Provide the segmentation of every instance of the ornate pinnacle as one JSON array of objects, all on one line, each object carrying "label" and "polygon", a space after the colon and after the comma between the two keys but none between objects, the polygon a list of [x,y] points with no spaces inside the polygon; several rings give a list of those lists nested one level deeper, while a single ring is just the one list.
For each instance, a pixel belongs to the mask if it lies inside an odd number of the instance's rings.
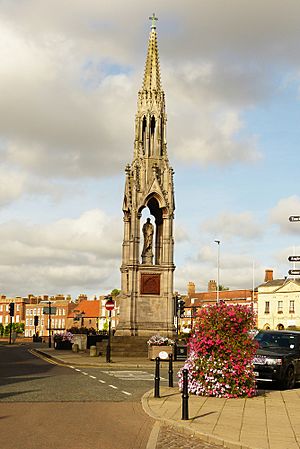
[{"label": "ornate pinnacle", "polygon": [[152,21],[151,30],[155,30],[156,28],[156,23],[155,23],[158,19],[155,15],[155,13],[153,13],[153,14],[150,18],[149,16],[149,20],[151,20]]}]

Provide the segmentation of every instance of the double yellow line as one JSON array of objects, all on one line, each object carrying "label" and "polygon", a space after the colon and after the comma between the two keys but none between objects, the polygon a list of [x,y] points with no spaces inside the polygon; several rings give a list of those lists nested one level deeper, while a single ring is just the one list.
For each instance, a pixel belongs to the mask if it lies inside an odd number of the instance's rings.
[{"label": "double yellow line", "polygon": [[35,356],[45,361],[54,365],[62,366],[66,367],[67,365],[63,363],[57,361],[45,355],[35,351],[34,349],[29,349],[28,351]]}]

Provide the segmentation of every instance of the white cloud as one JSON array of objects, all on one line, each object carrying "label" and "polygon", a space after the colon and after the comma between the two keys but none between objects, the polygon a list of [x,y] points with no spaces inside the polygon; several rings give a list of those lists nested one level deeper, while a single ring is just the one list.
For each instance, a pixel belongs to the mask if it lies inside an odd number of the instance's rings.
[{"label": "white cloud", "polygon": [[89,210],[76,219],[63,219],[44,225],[31,225],[15,221],[0,225],[0,238],[1,250],[0,263],[1,279],[0,290],[8,294],[25,294],[29,291],[41,294],[50,290],[57,294],[57,287],[72,293],[80,286],[85,286],[87,292],[94,288],[99,292],[104,291],[106,285],[115,281],[115,275],[118,271],[121,257],[121,225],[116,220],[99,210]]},{"label": "white cloud", "polygon": [[[85,179],[108,177],[121,171],[133,154],[134,126],[137,92],[142,82],[148,31],[149,4],[135,0],[129,3],[118,0],[73,0],[70,14],[70,2],[63,0],[22,0],[2,0],[0,18],[1,33],[0,102],[1,180],[0,205],[6,206],[13,201],[40,196],[41,216],[54,214],[46,199],[67,198],[71,190],[74,203],[78,199],[78,212],[82,210],[82,190]],[[289,79],[299,72],[300,60],[298,48],[300,4],[298,0],[271,0],[246,2],[239,0],[202,1],[190,0],[188,7],[178,0],[153,0],[152,5],[159,17],[158,32],[163,87],[166,93],[168,119],[168,145],[171,163],[208,166],[248,165],[264,157],[263,139],[248,127],[247,112],[267,103],[282,84],[282,78]],[[62,290],[114,286],[119,279],[122,221],[116,218],[117,226],[109,216],[97,210],[87,212],[75,219],[68,219],[68,201],[64,218],[53,220],[47,225],[30,224],[30,211],[24,212],[22,223],[11,221],[0,226],[1,256],[1,288],[18,293],[57,291],[58,285]],[[217,220],[204,220],[202,231],[214,237],[248,242],[262,237],[262,229],[254,215],[249,212],[237,213],[232,210],[220,214]],[[215,253],[202,249],[201,258],[176,270],[176,278],[180,285],[186,284],[190,275],[207,282],[213,275]],[[230,286],[242,284],[242,278],[249,280],[247,262],[243,255],[222,253],[223,283]],[[299,213],[299,198],[295,197],[289,204],[280,202],[271,213],[271,219],[286,232],[299,233],[299,226],[285,221],[290,213]],[[176,243],[182,242],[182,247],[194,240],[194,236],[178,223],[175,228]]]},{"label": "white cloud", "polygon": [[291,197],[280,199],[277,204],[269,213],[269,220],[274,224],[278,225],[281,231],[288,234],[300,234],[300,222],[290,222],[288,217],[295,215],[297,216],[300,215],[300,197],[296,195],[289,196]]},{"label": "white cloud", "polygon": [[263,233],[263,227],[255,219],[255,218],[251,212],[246,211],[239,213],[227,212],[223,212],[218,215],[214,220],[208,219],[203,221],[201,225],[201,229],[217,237],[226,237],[226,239],[240,238],[248,240],[260,238]]}]

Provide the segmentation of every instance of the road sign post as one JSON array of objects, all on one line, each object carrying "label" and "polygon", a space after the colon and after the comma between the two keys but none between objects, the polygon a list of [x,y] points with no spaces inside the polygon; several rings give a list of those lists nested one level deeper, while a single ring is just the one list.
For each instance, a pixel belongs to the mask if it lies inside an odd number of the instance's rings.
[{"label": "road sign post", "polygon": [[106,310],[110,311],[109,312],[109,319],[108,338],[106,352],[106,362],[109,363],[111,362],[111,315],[112,309],[113,311],[115,307],[115,303],[111,296],[108,296],[105,305]]}]

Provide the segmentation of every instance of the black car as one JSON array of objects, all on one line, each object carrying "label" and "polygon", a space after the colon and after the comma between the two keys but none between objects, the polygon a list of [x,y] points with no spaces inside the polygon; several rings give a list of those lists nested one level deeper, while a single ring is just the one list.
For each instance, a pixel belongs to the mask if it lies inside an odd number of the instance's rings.
[{"label": "black car", "polygon": [[289,389],[294,388],[296,382],[300,382],[300,331],[275,331],[270,330],[266,331],[261,331],[254,337],[259,346],[254,359],[254,371],[257,381],[277,383],[284,389]]}]

